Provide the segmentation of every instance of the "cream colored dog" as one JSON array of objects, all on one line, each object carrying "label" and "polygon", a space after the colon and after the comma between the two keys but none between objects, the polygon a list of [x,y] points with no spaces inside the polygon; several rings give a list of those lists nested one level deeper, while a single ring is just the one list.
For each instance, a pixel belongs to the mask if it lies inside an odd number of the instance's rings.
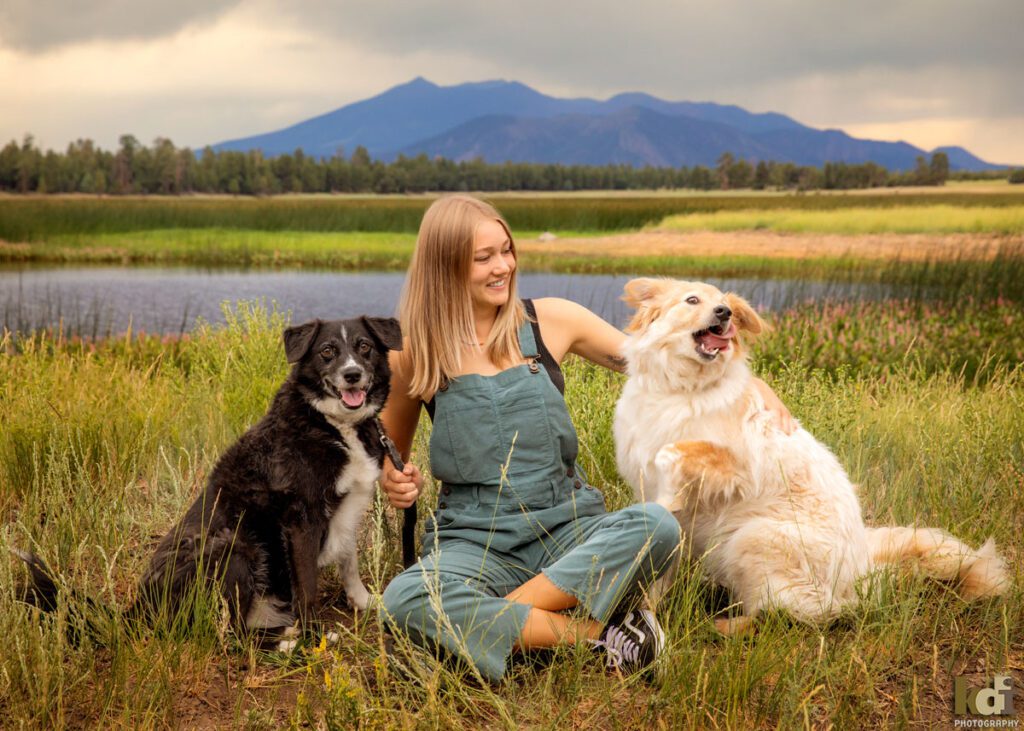
[{"label": "cream colored dog", "polygon": [[762,609],[783,608],[799,620],[813,622],[830,618],[856,600],[856,581],[880,565],[913,557],[930,577],[956,582],[965,599],[1000,594],[1008,585],[1006,569],[991,540],[976,551],[945,532],[934,528],[865,527],[854,486],[833,454],[802,427],[789,436],[773,428],[746,361],[742,338],[762,332],[763,322],[745,300],[706,284],[639,278],[626,284],[625,301],[638,311],[627,330],[628,379],[616,409],[614,428],[618,466],[639,500],[657,502],[674,512],[681,524],[692,557],[703,557],[711,579],[727,588],[742,608],[741,616],[715,622],[719,630],[729,634],[745,629]]}]

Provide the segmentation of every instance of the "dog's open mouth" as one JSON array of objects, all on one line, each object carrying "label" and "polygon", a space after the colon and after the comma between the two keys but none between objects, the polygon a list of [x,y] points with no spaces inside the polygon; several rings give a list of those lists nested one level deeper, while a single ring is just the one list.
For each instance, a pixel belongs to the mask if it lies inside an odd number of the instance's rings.
[{"label": "dog's open mouth", "polygon": [[357,409],[365,404],[367,392],[364,388],[351,388],[339,389],[329,382],[325,380],[324,385],[331,395],[341,401],[346,408],[353,410]]},{"label": "dog's open mouth", "polygon": [[365,403],[366,397],[366,391],[363,389],[342,389],[340,392],[340,399],[345,406],[350,409],[356,409],[360,407]]},{"label": "dog's open mouth", "polygon": [[734,323],[730,320],[723,325],[719,324],[693,333],[697,353],[706,360],[713,360],[722,351],[729,350],[731,338],[735,337],[736,331]]}]

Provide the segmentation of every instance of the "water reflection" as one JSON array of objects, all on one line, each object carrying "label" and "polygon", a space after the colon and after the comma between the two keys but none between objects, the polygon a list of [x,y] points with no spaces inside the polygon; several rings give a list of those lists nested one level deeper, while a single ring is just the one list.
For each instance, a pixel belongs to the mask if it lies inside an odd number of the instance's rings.
[{"label": "water reflection", "polygon": [[[50,268],[0,269],[0,309],[6,329],[24,331],[63,324],[66,332],[95,336],[124,332],[130,326],[137,331],[176,333],[193,329],[198,316],[212,322],[223,322],[222,302],[262,299],[292,313],[293,323],[313,318],[342,318],[361,314],[392,315],[396,310],[404,274],[387,272],[275,271],[245,271],[168,268],[84,267]],[[558,296],[578,302],[621,328],[626,323],[630,312],[620,300],[624,284],[633,277],[624,275],[521,273],[520,290],[523,297]],[[777,309],[808,300],[830,298],[853,299],[877,299],[892,295],[891,288],[878,285],[767,279],[711,279],[706,280],[722,289],[737,292],[762,309]]]}]

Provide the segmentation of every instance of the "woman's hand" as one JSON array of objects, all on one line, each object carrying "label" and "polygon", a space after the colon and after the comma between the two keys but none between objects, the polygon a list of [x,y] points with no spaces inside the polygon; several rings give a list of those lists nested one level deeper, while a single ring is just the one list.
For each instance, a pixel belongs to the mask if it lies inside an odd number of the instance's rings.
[{"label": "woman's hand", "polygon": [[396,508],[407,508],[415,503],[422,487],[423,477],[418,468],[410,462],[406,463],[403,471],[397,470],[389,458],[385,456],[380,479],[380,484],[391,505]]},{"label": "woman's hand", "polygon": [[788,435],[796,431],[797,425],[790,412],[773,391],[760,379],[754,377],[753,382],[763,398],[766,408],[772,416],[773,426]]}]

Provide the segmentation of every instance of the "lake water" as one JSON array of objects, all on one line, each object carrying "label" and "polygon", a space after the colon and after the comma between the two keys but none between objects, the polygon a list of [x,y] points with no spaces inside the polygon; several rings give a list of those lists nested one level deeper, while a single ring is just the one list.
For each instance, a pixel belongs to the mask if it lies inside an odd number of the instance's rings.
[{"label": "lake water", "polygon": [[[95,336],[123,332],[130,326],[137,331],[177,333],[194,328],[197,316],[215,322],[223,322],[222,303],[243,300],[262,300],[292,314],[293,323],[315,318],[343,318],[363,314],[394,315],[405,274],[384,272],[287,271],[117,267],[0,268],[0,313],[7,330],[22,331],[54,326],[63,321],[65,332]],[[532,273],[520,274],[520,292],[523,297],[558,296],[578,302],[620,328],[627,322],[630,312],[619,299],[630,276]],[[889,289],[874,285],[813,282],[791,280],[707,279],[721,289],[737,292],[761,309],[777,309],[805,301],[827,298],[879,298],[889,295]]]}]

